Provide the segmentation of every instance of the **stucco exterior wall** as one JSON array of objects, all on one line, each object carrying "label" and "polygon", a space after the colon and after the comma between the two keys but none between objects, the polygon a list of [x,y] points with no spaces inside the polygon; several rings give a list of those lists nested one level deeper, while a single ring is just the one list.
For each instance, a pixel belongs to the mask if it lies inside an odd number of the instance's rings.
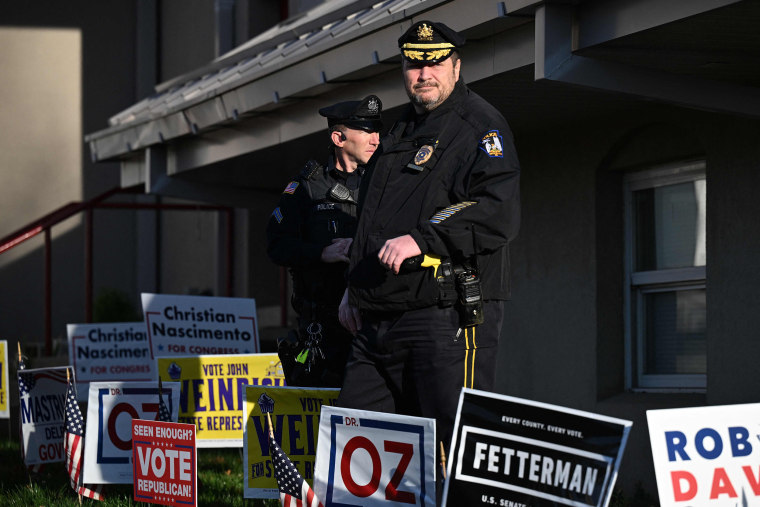
[{"label": "stucco exterior wall", "polygon": [[[760,282],[760,272],[752,267],[760,235],[752,217],[760,216],[755,194],[760,166],[760,153],[757,148],[758,122],[664,106],[649,105],[622,115],[568,125],[548,125],[540,131],[516,131],[516,142],[522,166],[523,221],[520,235],[512,247],[514,284],[513,301],[509,302],[499,356],[496,390],[506,394],[568,406],[632,420],[634,424],[617,483],[631,496],[639,484],[656,498],[656,486],[646,421],[646,409],[756,402],[760,387],[752,366],[760,355],[756,336],[759,329],[756,288]],[[622,173],[626,170],[697,157],[707,161],[707,311],[708,367],[706,392],[627,392],[624,383],[622,248]]]}]

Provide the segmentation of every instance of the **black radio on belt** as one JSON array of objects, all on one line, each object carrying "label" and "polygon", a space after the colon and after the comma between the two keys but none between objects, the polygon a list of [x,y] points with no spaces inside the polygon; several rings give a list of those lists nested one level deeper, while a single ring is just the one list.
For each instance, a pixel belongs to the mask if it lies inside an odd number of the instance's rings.
[{"label": "black radio on belt", "polygon": [[458,305],[456,305],[460,315],[460,323],[461,327],[469,327],[478,325],[483,323],[483,306],[480,279],[477,270],[467,267],[456,266],[454,270],[455,272],[455,285],[458,296]]}]

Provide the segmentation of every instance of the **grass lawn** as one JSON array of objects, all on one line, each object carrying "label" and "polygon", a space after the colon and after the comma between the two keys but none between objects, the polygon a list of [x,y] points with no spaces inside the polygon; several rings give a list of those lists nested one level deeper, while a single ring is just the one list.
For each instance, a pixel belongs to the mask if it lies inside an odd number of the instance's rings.
[{"label": "grass lawn", "polygon": [[[65,507],[78,505],[78,498],[70,486],[62,463],[48,465],[44,471],[30,479],[22,463],[17,442],[6,441],[0,442],[0,507],[10,506],[19,507]],[[241,449],[198,449],[198,505],[220,507],[235,506],[258,507],[279,507],[279,500],[256,500],[243,498],[243,471]],[[83,505],[101,505],[105,507],[149,505],[134,501],[132,484],[105,485],[106,500],[101,503],[83,499]],[[628,499],[617,490],[610,501],[610,507],[648,507],[658,505],[656,500],[638,487],[636,493]]]},{"label": "grass lawn", "polygon": [[[18,442],[0,441],[0,506],[12,506],[25,507],[38,506],[53,507],[74,506],[78,505],[78,498],[69,484],[63,463],[48,464],[43,471],[30,479],[20,457]],[[243,498],[243,471],[241,449],[207,449],[198,449],[198,505],[219,507],[234,506],[263,507],[279,507],[279,500],[255,500]],[[104,493],[107,499],[103,502],[94,502],[84,498],[82,504],[101,505],[106,507],[144,505],[149,505],[141,502],[134,502],[132,484],[105,485]]]}]

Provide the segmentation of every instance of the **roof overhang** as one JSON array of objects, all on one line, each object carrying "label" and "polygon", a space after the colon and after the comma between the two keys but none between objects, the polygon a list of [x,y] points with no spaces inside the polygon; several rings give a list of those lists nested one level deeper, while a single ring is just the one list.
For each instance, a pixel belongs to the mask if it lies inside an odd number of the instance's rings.
[{"label": "roof overhang", "polygon": [[[312,11],[297,22],[260,36],[203,69],[158,87],[157,94],[114,116],[108,128],[87,137],[95,160],[122,160],[122,184],[145,183],[147,191],[166,192],[168,179],[197,168],[215,166],[246,154],[259,153],[324,130],[324,120],[314,112],[322,106],[375,93],[382,98],[385,112],[408,102],[400,81],[396,40],[414,21],[427,18],[443,22],[466,34],[469,42],[462,52],[467,82],[491,91],[489,98],[512,120],[550,121],[561,114],[586,114],[596,101],[602,109],[615,100],[629,104],[644,100],[751,117],[760,117],[760,66],[755,55],[760,53],[760,39],[755,35],[760,16],[760,4],[747,0],[695,0],[663,3],[658,0],[579,1],[391,0],[374,4],[339,1],[325,3],[335,10]],[[229,199],[229,185],[219,190],[219,195]],[[177,192],[186,196],[189,187],[180,185]],[[207,183],[203,192],[213,192]]]},{"label": "roof overhang", "polygon": [[[346,97],[354,98],[378,89],[378,77],[397,67],[399,59],[396,41],[417,17],[424,15],[444,22],[465,33],[475,27],[494,24],[501,30],[527,22],[499,16],[497,4],[489,0],[458,2],[438,0],[391,0],[361,8],[361,2],[349,2],[354,10],[346,16],[345,2],[338,2],[339,9],[319,15],[312,23],[303,23],[264,40],[259,35],[248,48],[237,49],[209,66],[159,86],[156,95],[141,101],[110,119],[111,126],[86,137],[94,161],[128,158],[140,150],[187,136],[194,136],[227,125],[242,125],[246,119],[256,118],[254,149],[268,146],[281,140],[307,134],[323,128],[315,108]],[[383,100],[386,109],[406,100],[403,91],[394,86],[392,94],[384,93]],[[309,107],[281,112],[294,104],[306,102]]]}]

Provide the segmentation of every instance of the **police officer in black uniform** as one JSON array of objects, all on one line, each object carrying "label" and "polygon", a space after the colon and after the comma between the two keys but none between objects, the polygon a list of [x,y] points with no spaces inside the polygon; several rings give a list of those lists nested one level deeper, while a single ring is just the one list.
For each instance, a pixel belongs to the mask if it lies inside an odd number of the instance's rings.
[{"label": "police officer in black uniform", "polygon": [[342,102],[319,110],[319,114],[327,118],[331,145],[331,155],[324,166],[313,160],[309,161],[297,177],[287,185],[282,194],[277,208],[273,211],[267,227],[268,254],[273,263],[290,268],[293,281],[292,305],[298,314],[298,330],[290,333],[286,339],[280,341],[278,348],[289,385],[325,387],[340,387],[352,337],[338,322],[338,306],[344,293],[347,255],[356,229],[360,184],[366,165],[379,145],[382,103],[377,96],[370,95],[362,100]]},{"label": "police officer in black uniform", "polygon": [[461,387],[492,390],[496,364],[496,349],[503,319],[503,302],[510,296],[508,244],[518,233],[520,215],[519,196],[519,166],[510,129],[502,114],[466,86],[460,76],[461,61],[457,49],[464,45],[464,38],[444,24],[420,20],[399,39],[406,91],[411,101],[401,119],[382,140],[369,184],[352,250],[349,271],[349,287],[340,306],[340,321],[356,336],[338,402],[340,406],[431,417],[437,420],[437,438],[449,446]]}]

